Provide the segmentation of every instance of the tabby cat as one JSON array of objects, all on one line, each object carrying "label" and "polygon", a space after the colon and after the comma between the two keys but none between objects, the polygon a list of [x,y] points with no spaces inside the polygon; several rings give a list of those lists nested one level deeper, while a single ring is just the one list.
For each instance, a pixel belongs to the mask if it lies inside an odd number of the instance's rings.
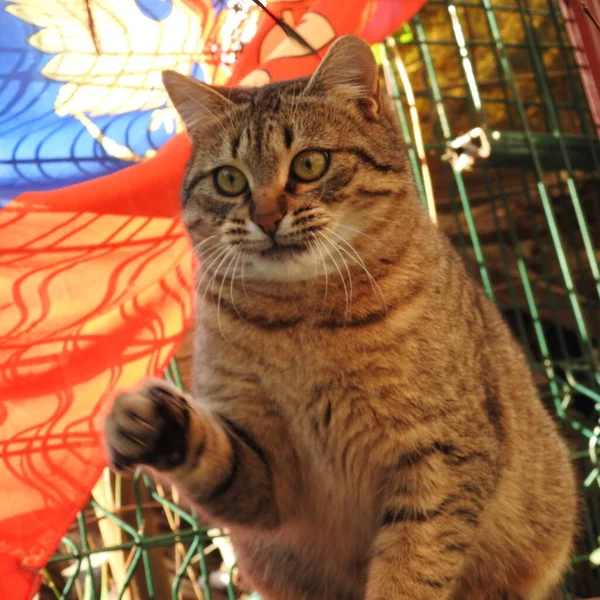
[{"label": "tabby cat", "polygon": [[492,303],[468,275],[456,251],[431,222],[419,202],[395,113],[379,84],[377,67],[368,44],[351,35],[336,41],[312,77],[248,89],[218,89],[173,72],[164,73],[164,84],[188,131],[194,147],[182,189],[183,220],[200,261],[194,380],[191,397],[162,381],[152,381],[118,396],[105,425],[113,467],[124,470],[140,463],[164,473],[212,521],[229,527],[242,573],[266,600],[496,600],[508,598],[539,600],[553,593],[567,564],[575,528],[576,492],[566,447],[538,397],[524,355]]}]

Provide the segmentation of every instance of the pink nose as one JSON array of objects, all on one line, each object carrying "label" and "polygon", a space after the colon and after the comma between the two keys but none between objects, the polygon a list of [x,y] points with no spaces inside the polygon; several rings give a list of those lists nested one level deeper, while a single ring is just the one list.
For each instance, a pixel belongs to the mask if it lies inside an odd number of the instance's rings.
[{"label": "pink nose", "polygon": [[264,214],[258,214],[254,216],[253,221],[268,235],[273,235],[276,231],[279,224],[285,215],[277,211]]}]

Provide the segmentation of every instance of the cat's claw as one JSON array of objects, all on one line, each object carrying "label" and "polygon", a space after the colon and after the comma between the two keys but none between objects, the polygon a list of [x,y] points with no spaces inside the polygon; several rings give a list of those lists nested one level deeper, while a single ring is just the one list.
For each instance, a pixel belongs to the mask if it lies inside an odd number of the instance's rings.
[{"label": "cat's claw", "polygon": [[182,464],[185,458],[190,417],[190,407],[184,395],[174,387],[164,381],[154,380],[147,382],[136,391],[121,393],[116,399],[106,421],[105,428],[107,445],[111,466],[119,472],[140,465],[147,465],[164,471],[173,469]]}]

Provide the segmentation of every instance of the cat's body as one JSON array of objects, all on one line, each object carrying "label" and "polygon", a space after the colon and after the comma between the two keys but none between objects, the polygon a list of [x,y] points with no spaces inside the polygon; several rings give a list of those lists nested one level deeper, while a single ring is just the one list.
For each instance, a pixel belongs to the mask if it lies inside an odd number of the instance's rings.
[{"label": "cat's body", "polygon": [[[300,320],[295,326],[276,330],[246,324],[222,305],[232,301],[223,296],[219,328],[216,301],[199,312],[198,342],[197,387],[195,395],[251,433],[268,455],[279,480],[282,526],[258,536],[254,529],[233,531],[242,566],[257,585],[278,591],[267,599],[305,598],[293,591],[294,580],[319,590],[319,572],[330,570],[344,596],[326,587],[310,598],[361,598],[368,561],[384,509],[406,509],[405,524],[395,527],[428,527],[424,518],[446,499],[457,518],[456,525],[443,527],[440,541],[433,535],[427,549],[433,562],[466,558],[465,576],[469,581],[481,568],[486,599],[501,598],[501,590],[526,588],[533,566],[547,556],[557,576],[566,562],[574,510],[571,478],[567,458],[548,415],[537,399],[525,359],[495,309],[466,273],[460,259],[432,227],[427,237],[413,243],[404,258],[416,266],[409,279],[401,268],[370,266],[389,305],[386,318],[367,280],[362,282],[364,305],[355,297],[351,311],[376,313],[370,324],[334,328],[321,312],[323,290],[315,289],[311,307],[304,292],[294,301],[262,296],[247,283],[248,295],[233,296],[241,316],[263,317],[266,323],[285,304],[285,319]],[[399,492],[403,502],[386,508],[386,493],[377,494],[385,484]],[[478,538],[471,548],[465,530],[478,520]],[[330,293],[345,310],[344,292],[330,282]],[[256,381],[258,389],[251,393],[245,380]],[[427,579],[437,582],[434,567]],[[430,598],[443,597],[432,588]],[[298,560],[289,558],[294,547]],[[395,568],[383,576],[393,577]]]},{"label": "cat's body", "polygon": [[[461,260],[419,206],[392,113],[375,91],[368,59],[357,40],[346,38],[312,80],[238,93],[235,109],[214,92],[201,91],[208,122],[199,134],[193,84],[174,80],[167,86],[197,145],[184,183],[184,219],[207,269],[200,273],[193,396],[199,408],[192,412],[175,391],[156,382],[118,398],[106,428],[114,462],[121,466],[142,462],[169,471],[176,484],[212,518],[230,528],[242,571],[266,600],[491,600],[507,598],[544,599],[556,585],[567,563],[573,535],[576,503],[573,477],[564,444],[537,396],[524,356],[495,307],[467,274]],[[291,157],[315,147],[327,150],[325,171],[309,185],[303,175],[325,164],[317,154],[293,167],[303,176],[286,182]],[[237,204],[226,194],[224,210],[208,186],[239,190],[239,173],[217,174],[221,164],[232,164],[250,179]],[[359,87],[356,67],[335,79],[343,43],[366,73]],[[322,99],[329,76],[348,105],[342,110]],[[289,248],[272,250],[259,229]],[[378,139],[368,139],[370,128],[382,127]],[[212,234],[220,245],[206,246]]]}]

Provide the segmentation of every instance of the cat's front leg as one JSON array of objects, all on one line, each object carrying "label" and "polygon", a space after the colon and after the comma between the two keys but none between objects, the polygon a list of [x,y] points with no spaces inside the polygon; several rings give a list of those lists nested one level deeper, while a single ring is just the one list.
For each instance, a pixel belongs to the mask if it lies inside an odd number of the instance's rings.
[{"label": "cat's front leg", "polygon": [[465,561],[465,556],[474,537],[478,518],[477,509],[471,506],[456,507],[449,502],[429,511],[410,511],[400,507],[396,507],[388,511],[383,520],[372,550],[367,586],[366,600],[448,600],[453,598]]},{"label": "cat's front leg", "polygon": [[152,380],[145,383],[136,391],[122,393],[116,399],[105,425],[107,445],[112,466],[119,471],[139,465],[146,465],[166,474],[186,497],[226,524],[241,524],[274,528],[279,519],[273,498],[271,475],[266,455],[255,441],[241,428],[230,420],[194,406],[188,397],[166,381]]}]

